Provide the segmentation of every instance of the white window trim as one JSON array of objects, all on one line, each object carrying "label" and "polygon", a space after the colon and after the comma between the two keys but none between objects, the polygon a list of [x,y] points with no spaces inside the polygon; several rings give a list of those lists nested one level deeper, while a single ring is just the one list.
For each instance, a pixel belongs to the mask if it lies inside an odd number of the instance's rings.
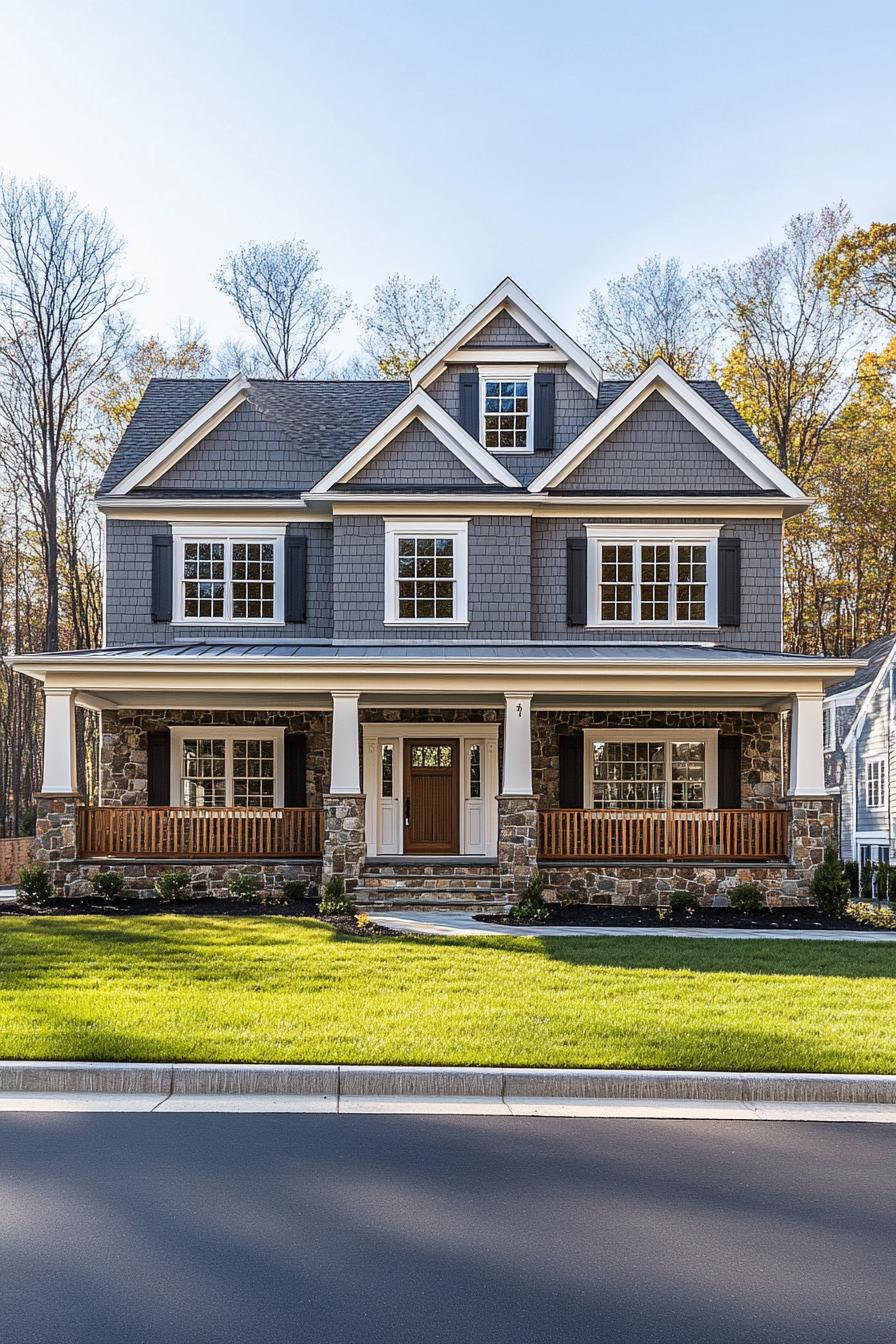
[{"label": "white window trim", "polygon": [[[684,524],[674,527],[621,527],[609,525],[587,524],[586,528],[587,544],[587,626],[592,627],[611,627],[654,629],[675,628],[712,628],[718,626],[718,542],[721,526],[691,526]],[[640,551],[636,556],[635,571],[636,577],[633,586],[633,619],[629,621],[614,620],[605,621],[600,618],[599,587],[599,559],[601,544],[646,545],[665,543],[705,544],[707,548],[706,611],[704,620],[684,621],[672,619],[665,621],[641,621],[640,616]],[[674,597],[674,578],[669,587]],[[674,609],[674,603],[670,597],[670,610]]]},{"label": "white window trim", "polygon": [[169,797],[177,800],[173,806],[188,806],[180,802],[184,739],[223,739],[225,743],[225,806],[233,807],[233,740],[269,740],[274,742],[274,808],[282,808],[284,792],[284,728],[247,725],[235,726],[220,726],[213,724],[198,724],[185,726],[174,726],[170,729],[171,749]]},{"label": "white window trim", "polygon": [[[479,442],[492,456],[522,455],[534,453],[533,429],[534,425],[534,387],[537,364],[478,366],[479,378]],[[486,380],[524,381],[528,382],[528,406],[526,448],[492,449],[485,446],[485,384]]]},{"label": "white window trim", "polygon": [[831,752],[837,749],[837,727],[836,706],[832,704],[826,704],[823,711],[823,752]]},{"label": "white window trim", "polygon": [[[865,805],[870,810],[877,810],[886,807],[888,802],[887,791],[888,786],[885,756],[881,755],[865,760]],[[878,795],[876,801],[872,801],[872,782]]]},{"label": "white window trim", "polygon": [[[385,536],[385,595],[384,626],[419,627],[459,626],[468,624],[468,518],[451,517],[442,519],[428,517],[424,518],[384,518]],[[397,586],[398,582],[398,540],[410,537],[450,537],[454,540],[455,582],[455,613],[453,618],[401,618],[398,614]]]},{"label": "white window trim", "polygon": [[[634,729],[587,729],[584,734],[584,789],[583,796],[589,809],[594,807],[592,760],[594,742],[628,742],[661,741],[665,743],[678,742],[702,742],[705,746],[705,797],[703,808],[672,808],[658,809],[687,812],[716,808],[718,804],[718,729],[680,727],[676,728]],[[667,751],[666,765],[667,769],[666,782],[667,788],[670,781],[669,773],[670,759]],[[630,809],[640,811],[649,809]]]},{"label": "white window trim", "polygon": [[[284,541],[287,524],[258,526],[215,525],[199,523],[195,525],[172,525],[174,549],[174,565],[173,624],[186,626],[227,625],[271,627],[284,624]],[[274,545],[274,616],[270,618],[234,618],[232,614],[231,543],[244,541],[265,543]],[[224,541],[226,570],[224,604],[224,615],[220,617],[187,617],[184,613],[184,548],[187,543],[212,543]]]}]

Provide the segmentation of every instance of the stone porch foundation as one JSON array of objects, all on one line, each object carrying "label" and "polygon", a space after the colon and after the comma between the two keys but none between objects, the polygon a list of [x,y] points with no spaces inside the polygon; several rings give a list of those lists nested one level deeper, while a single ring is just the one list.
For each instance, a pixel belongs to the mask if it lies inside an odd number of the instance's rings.
[{"label": "stone porch foundation", "polygon": [[324,846],[321,879],[323,885],[333,876],[342,876],[347,895],[356,893],[360,884],[361,870],[366,856],[365,821],[366,798],[360,794],[328,794],[323,796],[324,822]]}]

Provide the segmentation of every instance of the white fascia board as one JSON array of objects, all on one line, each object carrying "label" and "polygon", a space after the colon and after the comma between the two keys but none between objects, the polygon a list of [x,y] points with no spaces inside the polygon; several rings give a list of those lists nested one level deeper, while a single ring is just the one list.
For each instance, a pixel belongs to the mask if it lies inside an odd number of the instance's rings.
[{"label": "white fascia board", "polygon": [[349,480],[373,460],[412,420],[417,419],[484,484],[499,484],[521,491],[522,484],[458,424],[423,389],[417,388],[401,403],[305,495],[308,499],[316,499]]},{"label": "white fascia board", "polygon": [[503,308],[532,336],[563,352],[568,358],[570,372],[593,396],[597,396],[603,371],[593,358],[565,332],[508,276],[493,289],[410,373],[411,387],[425,386],[435,376],[446,358],[467,342]]},{"label": "white fascia board", "polygon": [[218,392],[109,491],[110,498],[127,494],[131,489],[152,484],[204,437],[246,400],[250,387],[249,379],[238,373]]},{"label": "white fascia board", "polygon": [[811,500],[758,448],[716,410],[662,359],[656,359],[606,410],[558,455],[528,487],[531,493],[537,493],[560,484],[656,390],[751,480],[764,489],[773,489],[807,507]]},{"label": "white fascia board", "polygon": [[320,515],[312,514],[307,504],[301,498],[180,498],[161,495],[153,498],[127,496],[113,498],[108,495],[95,498],[94,502],[98,511],[109,519],[160,519],[171,520],[173,515],[223,520],[244,517],[248,514],[274,520],[301,517],[303,521],[320,521]]}]

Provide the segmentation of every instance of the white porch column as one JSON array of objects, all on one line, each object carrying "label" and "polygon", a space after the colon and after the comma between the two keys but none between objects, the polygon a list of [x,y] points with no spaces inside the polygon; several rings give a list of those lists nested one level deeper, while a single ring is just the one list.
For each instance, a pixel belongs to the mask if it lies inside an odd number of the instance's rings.
[{"label": "white porch column", "polygon": [[531,693],[512,694],[505,693],[506,708],[505,713],[503,752],[503,782],[501,791],[503,795],[532,796],[531,733]]},{"label": "white porch column", "polygon": [[331,748],[331,764],[330,793],[335,794],[361,795],[358,713],[359,693],[332,692],[333,710]]},{"label": "white porch column", "polygon": [[824,797],[827,792],[824,775],[822,720],[823,714],[823,693],[813,694],[796,694],[793,698],[791,710],[790,765],[789,794],[794,797]]},{"label": "white porch column", "polygon": [[44,744],[42,792],[48,794],[74,794],[77,790],[77,777],[75,747],[75,712],[74,691],[69,688],[44,688]]}]

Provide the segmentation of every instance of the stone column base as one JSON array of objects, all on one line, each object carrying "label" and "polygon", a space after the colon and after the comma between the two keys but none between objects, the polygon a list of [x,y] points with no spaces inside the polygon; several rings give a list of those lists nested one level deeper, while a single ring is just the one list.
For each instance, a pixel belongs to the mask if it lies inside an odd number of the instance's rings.
[{"label": "stone column base", "polygon": [[32,847],[32,860],[47,867],[59,895],[63,894],[67,881],[77,870],[76,810],[82,799],[78,794],[41,793],[36,796],[37,817],[34,841]]},{"label": "stone column base", "polygon": [[806,900],[809,896],[809,888],[816,869],[823,860],[826,847],[834,840],[834,812],[833,799],[829,796],[790,797],[788,801],[791,815],[790,830],[790,851],[791,863],[796,872],[795,879],[800,889],[800,895]]},{"label": "stone column base", "polygon": [[366,856],[365,817],[366,800],[363,795],[325,794],[323,798],[324,822],[324,834],[321,881],[323,886],[333,875],[342,876],[347,894],[356,891],[359,885],[361,867]]},{"label": "stone column base", "polygon": [[500,794],[498,798],[498,867],[500,888],[508,904],[514,903],[537,872],[537,798],[531,795],[525,796]]}]

